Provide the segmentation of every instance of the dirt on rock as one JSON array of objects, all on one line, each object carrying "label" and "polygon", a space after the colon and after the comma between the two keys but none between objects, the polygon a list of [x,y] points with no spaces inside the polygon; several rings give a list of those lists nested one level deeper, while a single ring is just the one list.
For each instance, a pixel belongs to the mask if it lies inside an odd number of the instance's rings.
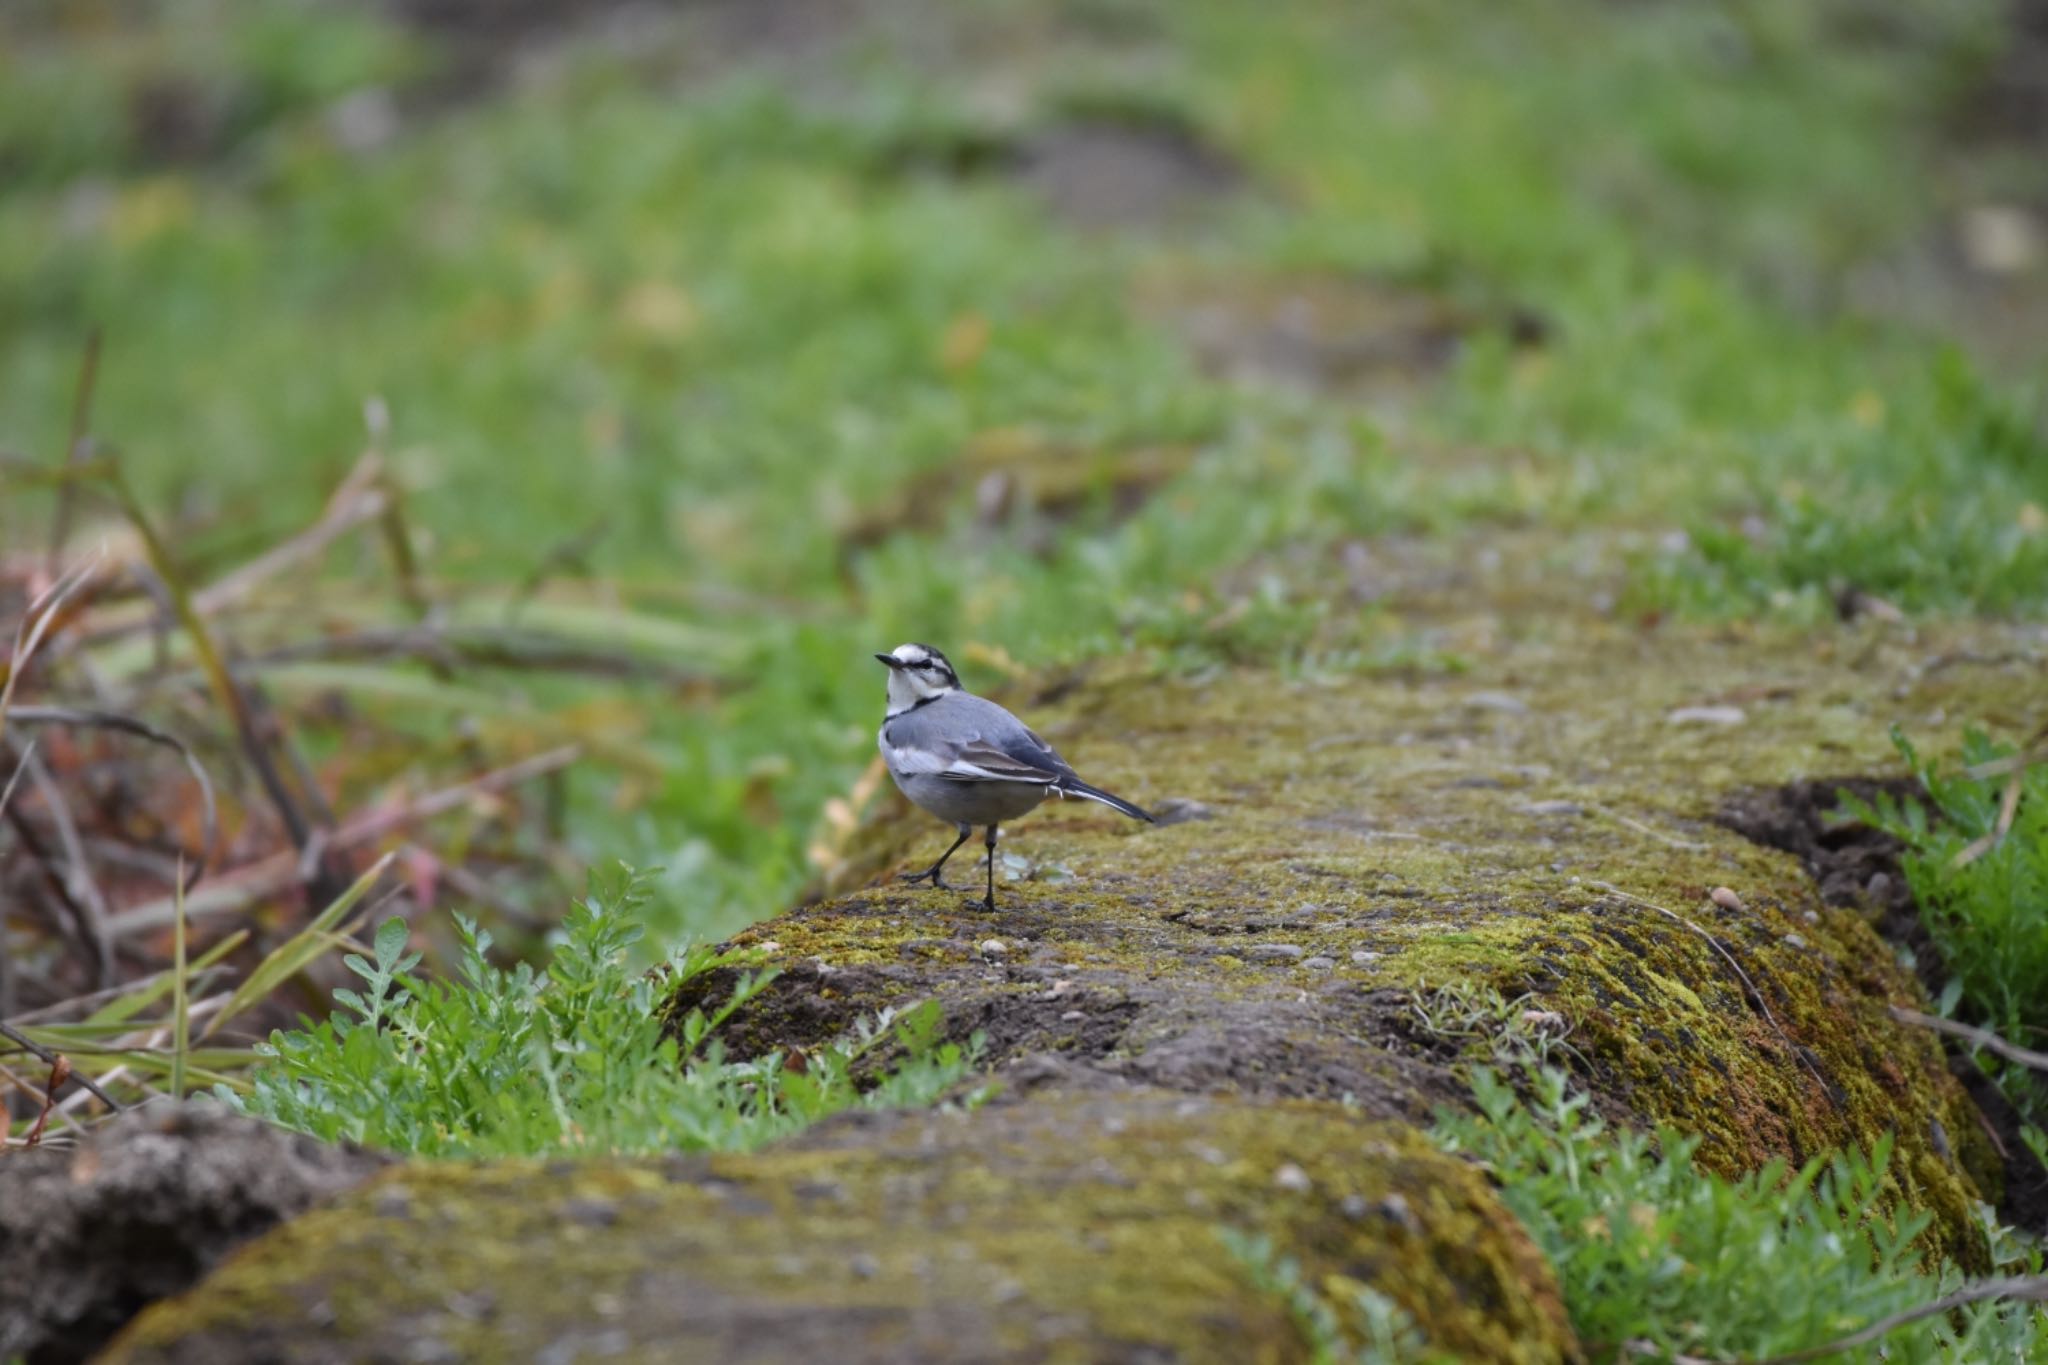
[{"label": "dirt on rock", "polygon": [[1880,779],[1852,776],[1802,779],[1785,785],[1737,792],[1725,801],[1716,817],[1729,828],[1759,844],[1794,855],[1813,878],[1826,904],[1865,911],[1886,940],[1904,945],[1913,953],[1917,974],[1932,991],[1939,992],[1945,978],[1936,948],[1920,921],[1911,890],[1899,862],[1904,848],[1895,837],[1851,818],[1843,808],[1843,793],[1868,803],[1881,798],[1915,803],[1924,797],[1918,783],[1909,778]]}]

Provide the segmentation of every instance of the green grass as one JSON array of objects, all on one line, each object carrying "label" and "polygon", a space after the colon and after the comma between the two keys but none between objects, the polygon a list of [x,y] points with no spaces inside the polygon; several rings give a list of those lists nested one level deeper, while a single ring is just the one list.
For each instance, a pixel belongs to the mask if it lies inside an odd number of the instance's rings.
[{"label": "green grass", "polygon": [[[1940,1011],[1988,1028],[2022,1047],[2042,1050],[2048,1039],[2048,767],[2037,760],[2009,774],[2018,757],[2015,749],[1972,729],[1963,740],[1960,771],[1944,771],[1936,761],[1922,758],[1901,733],[1894,740],[1926,795],[1926,803],[1879,796],[1873,803],[1847,798],[1844,807],[1852,815],[1899,838],[1904,844],[1903,870],[1948,979]],[[2030,1125],[2029,1142],[2048,1163],[2048,1077],[1980,1051],[1977,1058]],[[2019,792],[2008,823],[2002,820],[2007,792],[2015,782]]]},{"label": "green grass", "polygon": [[[667,776],[641,786],[584,776],[571,817],[584,855],[668,867],[656,937],[727,929],[784,905],[805,875],[806,830],[869,755],[878,684],[860,665],[872,649],[925,637],[972,661],[980,645],[1036,668],[1139,646],[1184,669],[1250,656],[1307,668],[1458,667],[1369,621],[1324,639],[1325,602],[1284,583],[1238,601],[1208,584],[1283,547],[1302,564],[1341,539],[1400,531],[1452,537],[1510,523],[1619,533],[1625,614],[1825,617],[1851,588],[1915,611],[2031,611],[2048,589],[2048,481],[2038,397],[1905,327],[1838,308],[1853,271],[1922,240],[1975,175],[1938,140],[1946,109],[1995,54],[1998,6],[1794,4],[1621,7],[1581,0],[1498,6],[989,1],[931,20],[939,64],[860,41],[794,80],[735,60],[692,75],[690,30],[659,34],[630,56],[570,43],[542,76],[465,99],[428,98],[453,59],[435,40],[365,11],[326,6],[139,7],[136,24],[78,33],[32,10],[0,52],[0,261],[0,447],[46,458],[60,446],[81,335],[96,320],[109,335],[96,421],[198,569],[221,568],[308,519],[362,446],[361,403],[380,394],[394,413],[390,452],[438,580],[514,581],[596,528],[586,568],[644,610],[705,631],[732,686],[710,701],[641,695]],[[1149,290],[1337,288],[1366,277],[1482,309],[1511,301],[1549,323],[1533,351],[1481,330],[1449,371],[1385,410],[1336,395],[1245,391],[1212,378],[1137,300]],[[1079,108],[1178,119],[1241,157],[1253,189],[1180,231],[1084,235],[1001,176],[922,169],[947,149],[1028,136]],[[936,518],[849,549],[842,530],[968,450],[1191,448],[1190,466],[1128,518],[1088,497],[1069,515],[978,524],[967,488]],[[163,86],[197,86],[224,103],[206,159],[167,162],[137,138],[137,98]],[[332,132],[335,100],[374,87],[414,112],[389,146],[351,151]],[[40,524],[46,495],[0,497],[0,536]]]},{"label": "green grass", "polygon": [[[1962,1284],[1958,1274],[1925,1266],[1914,1245],[1926,1216],[1897,1210],[1887,1192],[1889,1147],[1813,1160],[1795,1172],[1778,1163],[1734,1181],[1699,1170],[1691,1160],[1696,1141],[1677,1133],[1644,1134],[1607,1128],[1557,1070],[1531,1068],[1532,1096],[1526,1101],[1488,1069],[1475,1074],[1479,1114],[1446,1116],[1437,1129],[1447,1147],[1488,1164],[1508,1205],[1555,1268],[1573,1325],[1594,1359],[1757,1359],[1833,1342],[1884,1318],[1935,1301]],[[1874,1345],[1830,1359],[1889,1362],[2027,1360],[2042,1346],[2048,1318],[2031,1306],[1981,1304],[1900,1327]],[[2040,1273],[2040,1251],[2021,1251],[2000,1234],[1995,1249],[2007,1274]]]},{"label": "green grass", "polygon": [[[402,1153],[438,1156],[635,1155],[751,1148],[846,1108],[928,1105],[955,1086],[972,1068],[978,1045],[939,1044],[936,1002],[863,1023],[846,1038],[797,1056],[777,1052],[743,1063],[725,1060],[715,1034],[719,1024],[773,979],[773,971],[745,972],[716,1011],[691,1011],[673,1036],[664,1033],[662,1004],[677,984],[734,961],[703,947],[677,950],[657,974],[639,970],[633,951],[646,902],[643,881],[625,875],[599,885],[567,918],[549,964],[503,969],[489,962],[490,937],[463,919],[460,981],[417,980],[405,922],[391,919],[376,935],[373,958],[351,953],[344,962],[363,984],[335,992],[338,1009],[329,1019],[271,1037],[245,1089],[220,1086],[215,1094],[236,1109],[329,1141],[348,1140]],[[855,1064],[894,1057],[878,1075],[857,1086]]]}]

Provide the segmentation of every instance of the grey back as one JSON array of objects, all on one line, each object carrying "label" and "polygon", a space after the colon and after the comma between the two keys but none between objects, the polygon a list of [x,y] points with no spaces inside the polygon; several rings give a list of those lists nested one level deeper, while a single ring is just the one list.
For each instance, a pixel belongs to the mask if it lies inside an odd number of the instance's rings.
[{"label": "grey back", "polygon": [[982,745],[993,747],[1016,762],[1057,777],[1076,777],[1073,769],[1039,736],[1000,705],[964,691],[954,691],[884,722],[880,737],[885,746],[923,750],[952,758],[963,750]]}]

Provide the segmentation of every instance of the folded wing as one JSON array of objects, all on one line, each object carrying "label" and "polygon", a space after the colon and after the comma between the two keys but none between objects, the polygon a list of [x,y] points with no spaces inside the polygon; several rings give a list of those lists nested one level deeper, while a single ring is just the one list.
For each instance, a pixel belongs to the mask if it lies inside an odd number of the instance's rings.
[{"label": "folded wing", "polygon": [[1007,743],[982,736],[959,746],[946,770],[939,775],[951,780],[968,781],[1015,781],[1051,785],[1075,777],[1074,772],[1054,751],[1027,730],[1021,738],[1013,738]]}]

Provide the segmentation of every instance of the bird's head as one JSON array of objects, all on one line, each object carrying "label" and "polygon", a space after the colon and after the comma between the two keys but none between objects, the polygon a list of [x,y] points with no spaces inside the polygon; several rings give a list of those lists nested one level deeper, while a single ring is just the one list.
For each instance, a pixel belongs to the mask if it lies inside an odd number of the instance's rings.
[{"label": "bird's head", "polygon": [[874,657],[889,669],[888,688],[888,710],[893,714],[957,689],[960,685],[957,675],[943,653],[924,644],[906,643],[887,653],[878,653]]}]

